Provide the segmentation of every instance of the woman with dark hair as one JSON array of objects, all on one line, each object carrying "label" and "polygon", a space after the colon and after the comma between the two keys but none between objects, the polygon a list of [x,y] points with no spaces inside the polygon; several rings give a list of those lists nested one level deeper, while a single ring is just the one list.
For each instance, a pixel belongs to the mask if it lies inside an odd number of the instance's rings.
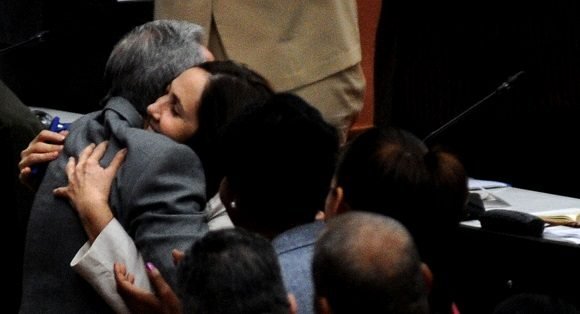
[{"label": "woman with dark hair", "polygon": [[[216,156],[215,139],[221,131],[243,108],[265,101],[273,92],[267,80],[257,73],[238,63],[231,61],[213,61],[187,69],[174,79],[169,86],[166,94],[147,107],[144,129],[165,135],[178,142],[187,144],[200,158],[207,185],[206,195],[210,197],[217,193],[220,179],[220,172],[212,162]],[[69,186],[55,189],[55,195],[68,198],[77,211],[89,240],[76,255],[71,264],[73,268],[83,276],[113,307],[122,302],[116,291],[113,275],[113,262],[122,261],[136,274],[145,274],[144,268],[140,255],[129,253],[138,251],[132,239],[120,225],[109,206],[108,199],[99,198],[101,207],[96,210],[90,205],[96,202],[93,195],[79,192],[87,185],[100,186],[110,189],[111,182],[98,177],[93,181],[80,181],[78,177],[82,172],[78,171],[68,176]],[[43,150],[43,140],[54,134],[41,133],[23,153],[23,159],[20,164],[21,172],[32,165],[36,159],[31,157],[36,152],[43,153],[46,161],[56,158]],[[206,208],[206,216],[220,223],[213,223],[213,228],[232,226],[218,198],[214,197]],[[97,146],[93,145],[89,147],[79,156],[78,167],[85,166],[89,155],[93,152],[97,155],[105,153],[107,142],[102,142]],[[94,259],[99,260],[103,256],[116,259],[94,263]],[[74,169],[77,164],[72,158],[66,168]],[[106,169],[118,167],[119,163],[114,163]],[[146,279],[141,281],[147,289],[148,284]],[[125,245],[120,245],[123,239],[128,241]],[[104,255],[98,255],[104,251]]]}]

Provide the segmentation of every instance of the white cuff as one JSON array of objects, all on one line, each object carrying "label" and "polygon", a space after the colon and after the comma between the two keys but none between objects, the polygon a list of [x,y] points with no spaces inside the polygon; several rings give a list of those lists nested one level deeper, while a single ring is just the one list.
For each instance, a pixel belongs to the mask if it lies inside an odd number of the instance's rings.
[{"label": "white cuff", "polygon": [[124,302],[117,291],[113,265],[116,262],[125,263],[128,272],[134,274],[135,278],[135,285],[141,288],[152,292],[153,291],[148,279],[145,268],[143,258],[139,253],[132,239],[117,220],[113,219],[102,231],[95,240],[92,245],[88,242],[84,244],[74,257],[70,264],[73,269],[94,288],[101,297],[118,313],[130,313]]}]

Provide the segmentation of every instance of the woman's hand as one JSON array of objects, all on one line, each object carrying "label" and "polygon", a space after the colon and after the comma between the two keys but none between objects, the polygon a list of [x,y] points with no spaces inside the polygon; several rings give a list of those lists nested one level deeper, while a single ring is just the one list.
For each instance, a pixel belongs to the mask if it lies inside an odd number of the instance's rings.
[{"label": "woman's hand", "polygon": [[154,293],[141,289],[134,285],[134,276],[128,272],[124,264],[115,262],[114,267],[115,277],[117,285],[117,290],[125,302],[125,303],[132,313],[148,313],[171,314],[177,314],[181,313],[181,305],[180,301],[175,293],[167,283],[153,264],[149,263],[146,265],[148,277],[156,293]]},{"label": "woman's hand", "polygon": [[68,199],[72,206],[76,209],[79,216],[91,243],[92,243],[108,223],[113,219],[113,215],[108,203],[112,182],[125,157],[127,150],[123,149],[116,153],[109,166],[104,169],[99,162],[104,155],[107,147],[108,142],[104,141],[98,145],[91,144],[82,151],[76,163],[73,157],[69,158],[66,168],[67,177],[69,182],[67,186],[54,189],[54,195]]}]

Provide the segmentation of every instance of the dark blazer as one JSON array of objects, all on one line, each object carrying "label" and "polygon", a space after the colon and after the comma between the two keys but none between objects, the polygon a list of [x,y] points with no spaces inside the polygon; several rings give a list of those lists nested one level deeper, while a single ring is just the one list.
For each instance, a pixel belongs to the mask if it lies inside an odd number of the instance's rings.
[{"label": "dark blazer", "polygon": [[26,148],[29,143],[42,129],[42,125],[39,120],[1,80],[0,82],[0,138],[3,148],[0,158],[0,179],[3,183],[3,187],[0,191],[0,198],[2,202],[2,207],[9,210],[4,212],[4,219],[17,227],[16,233],[13,226],[10,233],[13,237],[5,237],[5,247],[17,247],[11,254],[8,269],[15,272],[8,281],[8,286],[12,287],[4,305],[7,311],[13,313],[18,310],[20,298],[22,267],[22,257],[26,225],[34,193],[20,182],[18,178],[19,171],[18,166],[21,151]]},{"label": "dark blazer", "polygon": [[142,129],[143,119],[128,102],[121,98],[112,98],[103,111],[91,113],[77,120],[72,126],[63,151],[57,160],[51,162],[34,200],[27,232],[24,260],[23,293],[20,313],[101,313],[112,311],[89,285],[70,268],[70,262],[78,250],[87,240],[84,230],[75,211],[66,200],[55,198],[52,193],[53,188],[65,185],[67,181],[64,169],[68,158],[79,154],[88,144],[109,140],[109,147],[102,161],[103,165],[108,164],[116,152],[125,146],[129,149],[124,163],[118,172],[111,188],[110,204],[115,216],[133,238],[145,261],[152,262],[172,285],[175,281],[175,270],[170,252],[174,248],[185,250],[197,238],[208,230],[203,211],[205,203],[205,182],[200,160],[191,149],[164,136]]}]

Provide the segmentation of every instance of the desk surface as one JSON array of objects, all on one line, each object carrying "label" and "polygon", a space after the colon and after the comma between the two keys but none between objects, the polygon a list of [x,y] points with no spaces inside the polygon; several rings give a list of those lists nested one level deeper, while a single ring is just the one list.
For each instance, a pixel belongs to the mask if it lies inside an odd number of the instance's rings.
[{"label": "desk surface", "polygon": [[[531,213],[535,213],[554,210],[573,208],[578,208],[580,212],[580,199],[557,195],[534,191],[511,187],[500,188],[472,191],[480,194],[487,210],[494,208],[500,208],[489,206],[491,202],[485,201],[488,199],[498,198],[508,203],[510,205],[501,208],[515,210]],[[580,228],[572,228],[559,226],[547,228],[544,233],[544,238],[552,240],[558,240],[580,244]],[[479,220],[464,221],[460,224],[467,226],[481,227]]]},{"label": "desk surface", "polygon": [[[577,283],[580,279],[574,270],[580,261],[580,228],[571,228],[562,226],[545,228],[543,238],[528,237],[484,230],[480,228],[479,221],[466,221],[461,224],[458,235],[458,254],[452,274],[457,302],[462,312],[473,314],[489,314],[500,301],[513,294],[524,292],[546,293],[562,297],[580,307],[580,302],[577,297]],[[503,208],[533,213],[568,208],[580,208],[580,199],[510,187],[503,187],[479,191],[483,200],[488,193],[505,201],[511,205]],[[575,235],[553,235],[552,230],[561,227]]]},{"label": "desk surface", "polygon": [[498,188],[484,191],[490,193],[506,201],[511,205],[509,208],[530,213],[567,208],[580,208],[580,199],[557,195],[534,191],[510,187]]},{"label": "desk surface", "polygon": [[71,123],[82,116],[83,116],[83,114],[72,112],[59,110],[50,108],[42,107],[34,107],[30,106],[29,108],[32,110],[38,110],[43,111],[47,113],[53,117],[58,116],[59,116],[61,122],[67,123]]}]

